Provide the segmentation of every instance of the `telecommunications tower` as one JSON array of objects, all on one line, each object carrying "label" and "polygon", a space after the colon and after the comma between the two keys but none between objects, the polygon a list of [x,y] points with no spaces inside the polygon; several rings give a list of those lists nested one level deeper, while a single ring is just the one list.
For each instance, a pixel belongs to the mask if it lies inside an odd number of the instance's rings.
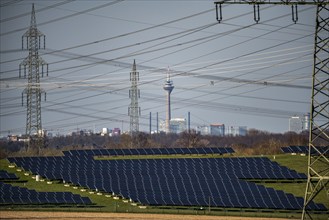
[{"label": "telecommunications tower", "polygon": [[312,84],[311,104],[309,132],[308,157],[308,163],[307,167],[308,173],[307,184],[305,192],[302,215],[301,219],[313,219],[314,212],[310,210],[309,205],[319,194],[323,194],[327,199],[329,195],[329,150],[322,151],[316,146],[320,143],[329,143],[329,112],[328,108],[329,104],[329,36],[329,0],[222,0],[215,2],[216,8],[216,18],[219,23],[223,20],[222,11],[222,4],[242,4],[253,5],[254,19],[257,24],[260,20],[260,6],[265,4],[278,5],[290,5],[292,10],[292,19],[295,24],[298,20],[298,5],[314,5],[316,8],[315,23],[314,44],[313,61]]},{"label": "telecommunications tower", "polygon": [[134,59],[134,61],[132,71],[130,74],[131,88],[129,91],[129,96],[131,100],[130,106],[128,108],[128,113],[130,117],[130,135],[133,136],[139,132],[139,124],[140,108],[138,105],[138,100],[140,97],[140,91],[137,86],[138,86],[139,76],[139,72],[136,71],[136,64]]},{"label": "telecommunications tower", "polygon": [[170,71],[168,66],[167,74],[167,78],[165,82],[165,84],[163,88],[166,92],[166,118],[165,125],[166,133],[170,133],[170,129],[171,111],[171,104],[170,97],[171,93],[174,88],[172,80],[170,78]]},{"label": "telecommunications tower", "polygon": [[[26,134],[29,140],[28,147],[36,147],[39,151],[39,149],[43,143],[43,138],[44,136],[42,128],[41,117],[41,94],[44,93],[46,100],[46,94],[44,90],[40,87],[40,72],[43,78],[44,69],[46,66],[47,77],[48,75],[48,64],[39,56],[38,51],[40,48],[45,49],[45,35],[37,29],[35,13],[34,4],[32,6],[31,20],[29,28],[22,37],[22,50],[29,50],[29,55],[19,64],[19,76],[21,79],[21,73],[22,67],[24,70],[24,77],[28,79],[27,87],[23,90],[22,95],[22,106],[23,102],[24,94],[26,94],[26,105],[27,109],[26,128]],[[26,43],[24,44],[25,39]],[[43,44],[40,42],[43,41]]]}]

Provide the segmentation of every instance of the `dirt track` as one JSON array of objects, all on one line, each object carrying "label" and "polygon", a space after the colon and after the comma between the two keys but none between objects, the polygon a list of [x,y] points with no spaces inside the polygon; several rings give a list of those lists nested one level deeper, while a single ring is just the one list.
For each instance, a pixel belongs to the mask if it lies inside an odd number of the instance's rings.
[{"label": "dirt track", "polygon": [[77,212],[40,212],[18,211],[0,211],[0,219],[39,219],[62,220],[66,219],[73,220],[84,220],[82,219],[101,220],[107,219],[116,220],[286,220],[281,218],[259,218],[237,217],[204,216],[182,215],[155,214],[137,214],[115,213],[99,213]]}]

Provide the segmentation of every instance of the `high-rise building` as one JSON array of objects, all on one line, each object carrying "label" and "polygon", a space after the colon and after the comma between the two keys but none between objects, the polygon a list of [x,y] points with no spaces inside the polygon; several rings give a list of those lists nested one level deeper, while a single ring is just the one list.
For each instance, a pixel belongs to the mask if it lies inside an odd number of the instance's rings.
[{"label": "high-rise building", "polygon": [[186,119],[184,118],[174,118],[170,120],[170,132],[175,133],[180,133],[185,131],[186,129]]},{"label": "high-rise building", "polygon": [[302,119],[298,116],[292,116],[289,120],[289,131],[298,133],[302,132],[303,128],[303,124]]},{"label": "high-rise building", "polygon": [[228,126],[227,133],[228,135],[237,136],[243,136],[247,135],[247,126]]},{"label": "high-rise building", "polygon": [[102,128],[102,130],[100,134],[102,135],[100,136],[104,136],[109,135],[109,129],[107,128]]},{"label": "high-rise building", "polygon": [[210,127],[206,125],[200,125],[202,126],[197,126],[196,130],[197,130],[198,133],[202,135],[209,135],[210,133]]},{"label": "high-rise building", "polygon": [[223,124],[210,124],[210,133],[211,135],[220,136],[224,136],[225,134],[225,125]]},{"label": "high-rise building", "polygon": [[166,120],[159,120],[159,132],[166,132]]},{"label": "high-rise building", "polygon": [[310,127],[310,113],[308,113],[304,115],[303,124],[303,130],[307,130],[308,131]]},{"label": "high-rise building", "polygon": [[167,80],[166,78],[165,84],[163,88],[166,92],[166,133],[172,132],[170,130],[170,128],[171,112],[171,108],[170,95],[172,91],[174,88],[172,80],[170,78],[170,72],[168,67],[167,76]]},{"label": "high-rise building", "polygon": [[122,133],[121,132],[120,128],[114,128],[112,132],[112,135],[114,136],[118,136]]}]

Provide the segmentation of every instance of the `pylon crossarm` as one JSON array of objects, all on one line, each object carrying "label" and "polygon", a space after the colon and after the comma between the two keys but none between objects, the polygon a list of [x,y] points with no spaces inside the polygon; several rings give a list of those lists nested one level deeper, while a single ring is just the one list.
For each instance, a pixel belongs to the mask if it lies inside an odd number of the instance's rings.
[{"label": "pylon crossarm", "polygon": [[329,2],[326,0],[222,0],[214,2],[216,4],[265,4],[284,5],[320,5],[325,4],[325,5],[329,4]]},{"label": "pylon crossarm", "polygon": [[23,37],[32,37],[30,36],[35,37],[41,37],[45,36],[42,32],[37,29],[38,28],[32,27],[34,28],[29,28],[23,35]]}]

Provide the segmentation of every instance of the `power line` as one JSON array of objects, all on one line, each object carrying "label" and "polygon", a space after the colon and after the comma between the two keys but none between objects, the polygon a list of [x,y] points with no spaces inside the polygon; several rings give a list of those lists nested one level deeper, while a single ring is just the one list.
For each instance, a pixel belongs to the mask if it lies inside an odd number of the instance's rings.
[{"label": "power line", "polygon": [[24,0],[13,0],[11,1],[10,1],[0,4],[0,7],[5,7],[9,6],[13,4],[19,3],[20,2]]},{"label": "power line", "polygon": [[[38,23],[38,26],[42,26],[48,24],[62,20],[63,20],[76,16],[92,11],[96,10],[113,5],[123,1],[125,0],[117,0],[115,1],[104,4],[85,10],[72,14],[58,18],[51,20],[46,22]],[[4,36],[18,32],[25,30],[25,28],[20,28],[8,32],[2,33],[1,32],[0,36]]]},{"label": "power line", "polygon": [[[55,8],[56,7],[69,3],[74,1],[76,0],[67,0],[62,2],[61,2],[48,6],[46,6],[46,7],[35,10],[36,13],[44,11]],[[2,23],[17,19],[18,18],[23,17],[31,14],[28,12],[14,16],[6,18],[0,20],[0,23]],[[14,3],[21,2],[19,1],[15,1]],[[2,4],[0,7],[3,7]]]},{"label": "power line", "polygon": [[[60,103],[57,104],[60,106]],[[150,68],[149,70],[151,70]],[[156,69],[157,69],[157,68],[156,67]],[[159,68],[158,67],[158,69],[159,69]],[[150,83],[149,82],[149,84],[150,84]],[[192,98],[193,98],[193,97],[192,96]],[[96,110],[96,112],[97,112],[97,111]]]}]

